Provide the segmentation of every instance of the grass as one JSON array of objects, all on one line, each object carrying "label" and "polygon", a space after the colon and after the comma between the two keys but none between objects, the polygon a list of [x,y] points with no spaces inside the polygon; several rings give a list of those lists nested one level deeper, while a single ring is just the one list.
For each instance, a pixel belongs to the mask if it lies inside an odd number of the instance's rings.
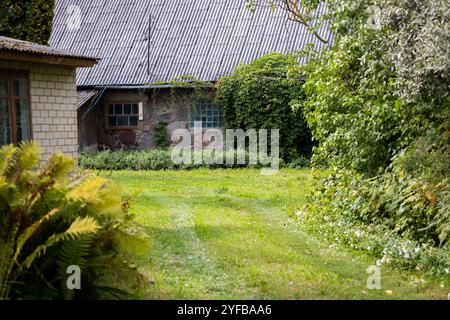
[{"label": "grass", "polygon": [[283,170],[275,176],[261,176],[259,170],[244,169],[211,171],[206,169],[193,171],[105,172],[101,174],[121,184],[129,192],[140,192],[131,208],[152,239],[151,251],[140,261],[141,269],[152,278],[146,298],[155,299],[411,299],[443,299],[447,298],[448,288],[442,288],[437,280],[422,279],[419,275],[383,268],[381,276],[382,290],[367,290],[367,268],[376,263],[370,257],[325,243],[304,231],[290,216],[305,203],[309,187],[310,171]]}]

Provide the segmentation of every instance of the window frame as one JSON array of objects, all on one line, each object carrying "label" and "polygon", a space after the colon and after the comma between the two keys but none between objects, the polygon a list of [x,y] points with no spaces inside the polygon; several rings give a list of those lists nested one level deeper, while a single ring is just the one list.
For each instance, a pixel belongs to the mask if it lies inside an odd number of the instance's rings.
[{"label": "window frame", "polygon": [[[197,111],[196,108],[202,105],[215,106],[219,111],[219,113],[218,118],[219,122],[218,126],[209,127],[204,125],[206,124],[202,122],[202,127],[205,129],[220,129],[224,128],[224,116],[223,109],[218,106],[218,105],[214,103],[214,101],[205,100],[203,101],[198,101],[191,105],[189,115],[189,126],[190,128],[194,128],[194,122],[198,120],[193,119],[191,118],[195,117]],[[214,115],[210,116],[214,118]]]},{"label": "window frame", "polygon": [[19,144],[18,143],[17,138],[16,117],[15,102],[22,97],[14,95],[14,80],[26,80],[27,88],[27,93],[26,95],[28,111],[29,141],[33,140],[32,108],[30,75],[29,71],[24,70],[4,69],[0,68],[0,79],[6,80],[8,83],[8,92],[11,94],[7,96],[0,96],[1,99],[6,99],[8,102],[8,109],[10,114],[11,126],[11,143],[15,145]]},{"label": "window frame", "polygon": [[[142,120],[139,120],[139,102],[135,101],[126,100],[122,101],[116,100],[118,101],[109,102],[105,102],[104,107],[105,117],[105,128],[109,129],[110,130],[135,130],[139,128],[139,122]],[[130,117],[133,116],[137,116],[138,120],[137,125],[135,126],[110,126],[109,121],[109,106],[111,105],[115,106],[116,105],[127,105],[125,104],[136,105],[138,109],[138,110],[137,114],[124,115],[122,116],[126,116]],[[117,117],[116,113],[114,115]]]}]

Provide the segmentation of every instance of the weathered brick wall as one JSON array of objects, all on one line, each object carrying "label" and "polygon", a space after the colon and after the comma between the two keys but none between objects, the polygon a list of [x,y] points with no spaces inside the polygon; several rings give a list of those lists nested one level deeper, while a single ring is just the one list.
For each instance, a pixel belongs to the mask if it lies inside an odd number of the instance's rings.
[{"label": "weathered brick wall", "polygon": [[[101,100],[98,115],[99,129],[99,145],[104,147],[111,148],[117,147],[121,132],[133,132],[131,146],[137,146],[141,148],[155,148],[155,126],[160,122],[168,122],[167,133],[168,137],[171,137],[172,132],[177,129],[188,129],[189,125],[189,117],[196,92],[192,89],[188,88],[179,88],[174,90],[170,89],[161,89],[142,91],[140,94],[138,90],[111,90],[106,92]],[[143,121],[139,121],[138,127],[133,130],[121,129],[106,129],[105,106],[111,103],[137,103],[143,101]],[[214,90],[206,90],[201,94],[204,99],[212,100],[214,96]],[[126,142],[121,142],[126,145]],[[121,144],[120,147],[125,147]]]},{"label": "weathered brick wall", "polygon": [[0,61],[0,69],[19,70],[24,70],[29,72],[30,81],[29,85],[30,87],[33,139],[41,145],[43,153],[43,160],[49,159],[50,155],[56,152],[62,152],[67,155],[76,158],[78,154],[78,136],[76,102],[76,72],[74,68],[61,66],[23,63]]}]

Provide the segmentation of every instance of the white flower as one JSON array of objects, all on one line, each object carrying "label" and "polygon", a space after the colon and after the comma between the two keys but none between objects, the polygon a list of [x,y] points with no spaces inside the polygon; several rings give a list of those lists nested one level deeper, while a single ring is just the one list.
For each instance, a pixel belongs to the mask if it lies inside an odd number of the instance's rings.
[{"label": "white flower", "polygon": [[390,260],[391,261],[389,257],[386,255],[384,255],[381,260],[381,263],[384,264],[390,264]]},{"label": "white flower", "polygon": [[355,232],[356,237],[360,238],[362,235],[362,233],[358,228]]}]

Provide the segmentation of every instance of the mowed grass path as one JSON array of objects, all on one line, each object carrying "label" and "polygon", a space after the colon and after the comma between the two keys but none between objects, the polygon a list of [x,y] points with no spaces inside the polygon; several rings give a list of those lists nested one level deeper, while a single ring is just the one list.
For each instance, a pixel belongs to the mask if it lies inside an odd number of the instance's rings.
[{"label": "mowed grass path", "polygon": [[102,175],[119,183],[127,192],[140,192],[130,207],[151,238],[151,251],[140,261],[141,267],[153,280],[145,298],[158,299],[374,299],[446,298],[447,292],[436,282],[423,282],[418,276],[382,268],[382,290],[367,290],[367,268],[376,263],[373,259],[356,253],[334,247],[322,242],[304,231],[290,216],[305,203],[305,199],[310,187],[310,171],[283,170],[275,176],[261,176],[259,170],[244,169],[239,170],[208,170],[153,172],[103,172]]}]

